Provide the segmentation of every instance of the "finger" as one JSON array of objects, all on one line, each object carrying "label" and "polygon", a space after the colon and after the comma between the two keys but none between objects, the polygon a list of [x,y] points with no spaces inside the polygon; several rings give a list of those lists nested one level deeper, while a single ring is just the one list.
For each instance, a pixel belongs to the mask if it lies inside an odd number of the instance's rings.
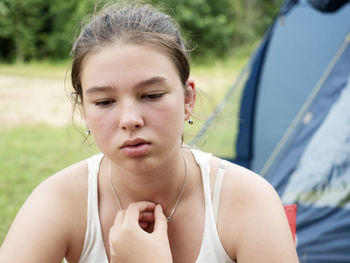
[{"label": "finger", "polygon": [[154,210],[155,206],[155,204],[151,202],[146,201],[142,201],[142,202],[131,203],[127,209],[126,209],[124,217],[123,222],[127,222],[135,225],[139,225],[139,222],[140,214],[145,212]]},{"label": "finger", "polygon": [[155,218],[154,220],[154,211],[150,212],[146,212],[148,211],[140,213],[140,216],[139,221],[152,222],[154,222]]},{"label": "finger", "polygon": [[159,234],[160,233],[167,233],[167,229],[168,225],[167,219],[163,212],[161,205],[158,204],[155,209],[155,220],[154,229],[153,233]]},{"label": "finger", "polygon": [[114,224],[114,226],[118,226],[122,225],[123,220],[125,215],[125,210],[119,210],[117,213],[117,214],[115,218],[113,226]]}]

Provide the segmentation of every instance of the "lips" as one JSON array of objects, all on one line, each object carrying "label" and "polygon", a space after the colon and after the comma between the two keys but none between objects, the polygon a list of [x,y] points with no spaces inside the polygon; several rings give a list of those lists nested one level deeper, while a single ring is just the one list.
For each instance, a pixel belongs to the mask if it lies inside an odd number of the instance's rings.
[{"label": "lips", "polygon": [[122,144],[121,148],[132,146],[136,146],[140,144],[149,144],[149,142],[144,139],[140,138],[135,138],[137,139],[127,140]]},{"label": "lips", "polygon": [[131,158],[136,157],[140,157],[144,155],[149,151],[150,147],[150,142],[147,141],[141,138],[137,138],[132,140],[127,140],[123,143],[121,147],[120,147],[122,151],[126,156]]}]

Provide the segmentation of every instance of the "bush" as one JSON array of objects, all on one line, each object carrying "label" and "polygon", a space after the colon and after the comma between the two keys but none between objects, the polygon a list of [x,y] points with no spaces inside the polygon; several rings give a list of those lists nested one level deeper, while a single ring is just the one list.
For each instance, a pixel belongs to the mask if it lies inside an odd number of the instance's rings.
[{"label": "bush", "polygon": [[[41,0],[28,0],[24,1],[10,0],[1,0],[0,5],[0,59],[9,61],[14,60],[20,62],[33,59],[37,60],[44,59],[68,59],[77,26],[85,15],[91,13],[95,4],[95,0],[72,0],[68,1],[54,0],[49,1]],[[277,12],[282,0],[254,0],[219,0],[149,0],[155,4],[164,6],[179,23],[184,32],[185,37],[191,41],[189,46],[196,47],[193,53],[193,57],[225,57],[236,47],[252,43],[261,36]]]}]

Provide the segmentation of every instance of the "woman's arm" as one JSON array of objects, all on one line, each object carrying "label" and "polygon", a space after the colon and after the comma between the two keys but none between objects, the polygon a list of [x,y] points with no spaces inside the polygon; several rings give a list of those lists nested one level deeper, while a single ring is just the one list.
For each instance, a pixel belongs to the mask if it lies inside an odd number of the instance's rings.
[{"label": "woman's arm", "polygon": [[261,177],[248,170],[238,166],[232,165],[228,170],[224,180],[219,216],[219,231],[223,238],[225,244],[229,244],[226,248],[232,256],[236,258],[238,262],[242,263],[247,262],[252,263],[257,262],[261,263],[266,262],[270,263],[275,262],[299,262],[296,251],[291,232],[282,204],[278,195],[271,185]]},{"label": "woman's arm", "polygon": [[20,263],[61,262],[66,253],[70,235],[73,231],[71,225],[72,215],[68,213],[75,210],[72,207],[72,202],[66,189],[61,184],[62,179],[56,178],[59,176],[53,176],[42,183],[35,189],[26,201],[14,220],[5,240],[1,246],[0,251],[0,262],[5,263]]}]

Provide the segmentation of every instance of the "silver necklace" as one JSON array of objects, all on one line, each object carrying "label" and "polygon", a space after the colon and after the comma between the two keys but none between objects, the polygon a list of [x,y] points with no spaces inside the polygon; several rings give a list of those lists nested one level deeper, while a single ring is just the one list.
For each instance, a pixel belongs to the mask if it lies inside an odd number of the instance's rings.
[{"label": "silver necklace", "polygon": [[[169,215],[168,217],[167,215],[167,222],[170,223],[173,215],[176,209],[184,191],[188,175],[188,172],[187,163],[184,157],[183,152],[182,155],[185,167],[185,176],[184,181],[178,196],[176,201]],[[112,181],[111,174],[111,165],[109,161],[108,170],[109,180],[115,197],[117,202],[120,209],[123,210],[123,208],[120,200],[115,189],[114,185]]]}]

